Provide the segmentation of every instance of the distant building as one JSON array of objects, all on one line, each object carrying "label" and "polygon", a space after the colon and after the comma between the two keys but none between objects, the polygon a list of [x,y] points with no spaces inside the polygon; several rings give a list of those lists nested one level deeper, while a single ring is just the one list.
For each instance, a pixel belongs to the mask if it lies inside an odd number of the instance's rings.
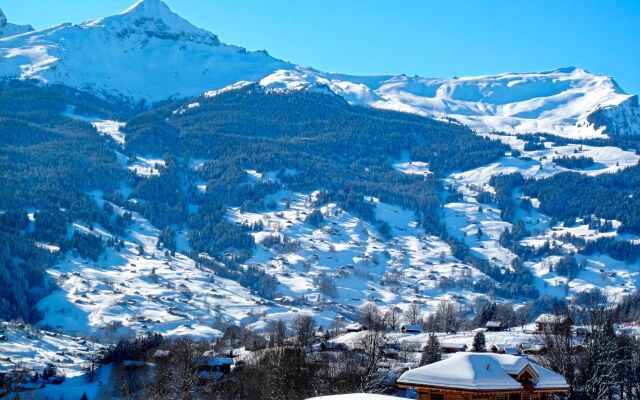
[{"label": "distant building", "polygon": [[502,354],[482,353],[460,353],[444,360],[408,371],[401,375],[397,382],[401,388],[417,390],[417,400],[467,400],[476,399],[499,400],[549,400],[552,396],[566,393],[569,387],[561,375],[532,362],[523,357]]},{"label": "distant building", "polygon": [[560,332],[571,331],[572,326],[573,322],[570,317],[566,316],[560,316],[552,314],[542,314],[536,319],[535,323],[536,323],[538,332]]},{"label": "distant building", "polygon": [[505,326],[502,322],[498,321],[495,321],[491,320],[493,321],[488,321],[485,326],[486,327],[486,331],[491,332],[495,332],[504,331],[506,327]]},{"label": "distant building", "polygon": [[367,327],[359,323],[355,323],[351,324],[349,324],[344,328],[348,331],[346,332],[359,332],[363,331],[368,330]]},{"label": "distant building", "polygon": [[441,342],[441,343],[440,347],[443,353],[453,353],[462,352],[467,351],[468,347],[467,345],[463,343],[451,342]]},{"label": "distant building", "polygon": [[521,353],[519,349],[513,345],[509,344],[495,344],[491,346],[491,352],[499,354],[520,355],[521,355]]},{"label": "distant building", "polygon": [[234,360],[231,358],[219,356],[213,351],[205,351],[202,356],[201,359],[197,360],[196,366],[198,370],[199,383],[204,384],[210,381],[219,379],[231,372],[231,368],[234,364]]},{"label": "distant building", "polygon": [[417,325],[402,325],[400,329],[401,332],[404,333],[414,334],[418,334],[422,333],[422,329],[421,326]]}]

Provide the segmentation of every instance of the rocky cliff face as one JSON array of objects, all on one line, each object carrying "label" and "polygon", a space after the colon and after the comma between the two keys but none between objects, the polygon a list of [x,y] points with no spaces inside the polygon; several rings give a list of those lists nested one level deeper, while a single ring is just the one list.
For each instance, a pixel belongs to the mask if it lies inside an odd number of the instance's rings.
[{"label": "rocky cliff face", "polygon": [[34,28],[30,25],[20,25],[9,23],[7,18],[3,11],[0,8],[0,38],[2,38],[17,35],[28,32],[34,31]]}]

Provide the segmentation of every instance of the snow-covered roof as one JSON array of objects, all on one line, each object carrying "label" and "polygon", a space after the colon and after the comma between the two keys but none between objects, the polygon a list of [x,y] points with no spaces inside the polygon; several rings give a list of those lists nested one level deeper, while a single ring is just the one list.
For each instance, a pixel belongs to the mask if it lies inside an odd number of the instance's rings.
[{"label": "snow-covered roof", "polygon": [[485,326],[489,328],[490,327],[499,328],[503,326],[503,323],[499,321],[488,321]]},{"label": "snow-covered roof", "polygon": [[536,323],[551,324],[557,324],[566,322],[569,318],[566,316],[559,316],[552,314],[541,314],[535,321]]},{"label": "snow-covered roof", "polygon": [[348,331],[357,331],[366,330],[366,327],[363,325],[359,323],[354,323],[346,325],[345,329]]},{"label": "snow-covered roof", "polygon": [[491,348],[495,348],[498,352],[503,353],[503,352],[507,354],[518,355],[519,351],[514,345],[510,344],[494,344]]},{"label": "snow-covered roof", "polygon": [[556,373],[531,362],[527,358],[505,354],[479,353],[459,353],[442,361],[408,371],[399,378],[398,383],[412,385],[421,385],[476,390],[520,390],[523,386],[514,378],[519,375],[528,367],[538,376],[533,379],[534,388],[543,389],[564,389],[568,387],[563,377]]},{"label": "snow-covered roof", "polygon": [[467,344],[460,342],[456,342],[442,341],[440,345],[441,348],[450,349],[458,349],[463,350],[467,348]]},{"label": "snow-covered roof", "polygon": [[407,331],[412,331],[421,332],[422,330],[421,326],[417,325],[410,325],[406,324],[401,326],[401,329],[403,329]]}]

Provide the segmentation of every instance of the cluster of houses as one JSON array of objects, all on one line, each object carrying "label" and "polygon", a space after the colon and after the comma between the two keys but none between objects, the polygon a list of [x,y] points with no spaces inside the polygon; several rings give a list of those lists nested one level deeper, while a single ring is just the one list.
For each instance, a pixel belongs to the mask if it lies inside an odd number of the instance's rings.
[{"label": "cluster of houses", "polygon": [[[569,387],[563,376],[521,356],[523,349],[514,345],[502,344],[494,344],[484,353],[469,352],[466,343],[441,342],[441,350],[449,355],[441,361],[406,371],[397,379],[396,386],[406,390],[408,395],[419,400],[470,400],[474,399],[491,400],[548,400],[567,393]],[[544,314],[536,320],[536,331],[540,333],[549,332],[572,331],[572,322],[570,318]],[[348,394],[336,396],[320,397],[312,400],[393,400],[399,397],[365,394]],[[499,321],[489,321],[481,331],[498,332],[508,328]],[[399,329],[401,333],[416,334],[422,333],[421,327],[416,325],[404,325]],[[361,324],[353,324],[348,327],[349,331],[354,332],[366,330]]]},{"label": "cluster of houses", "polygon": [[[222,356],[211,350],[205,352],[199,357],[195,357],[192,361],[193,365],[198,373],[198,384],[205,384],[209,382],[218,380],[230,373],[235,364],[235,360],[231,357]],[[169,363],[171,359],[171,351],[159,349],[152,356],[153,362],[148,362],[132,360],[124,360],[121,365],[128,370],[138,370],[153,369],[160,365]]]}]

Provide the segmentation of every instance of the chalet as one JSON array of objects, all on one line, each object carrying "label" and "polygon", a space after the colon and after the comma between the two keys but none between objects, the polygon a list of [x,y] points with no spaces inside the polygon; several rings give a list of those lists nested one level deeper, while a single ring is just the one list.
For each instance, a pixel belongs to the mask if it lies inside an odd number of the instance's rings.
[{"label": "chalet", "polygon": [[537,328],[537,332],[551,332],[555,333],[562,332],[570,332],[572,327],[573,322],[570,317],[566,316],[560,316],[552,314],[541,314],[535,321]]},{"label": "chalet", "polygon": [[499,321],[495,321],[491,320],[493,321],[488,321],[485,326],[486,327],[486,331],[491,332],[497,332],[504,331],[506,327],[505,326],[502,322]]},{"label": "chalet", "polygon": [[468,347],[467,345],[463,343],[451,342],[442,342],[440,346],[441,349],[443,353],[448,353],[448,354],[467,351]]},{"label": "chalet", "polygon": [[369,329],[365,326],[359,323],[354,323],[352,324],[348,324],[345,328],[347,332],[359,332],[364,331]]},{"label": "chalet", "polygon": [[198,379],[200,384],[204,384],[208,382],[218,380],[229,373],[231,372],[231,368],[234,364],[234,360],[231,358],[217,356],[214,351],[205,351],[201,358],[197,360],[196,365],[198,372]]},{"label": "chalet", "polygon": [[408,371],[401,375],[397,382],[401,388],[416,390],[418,400],[466,400],[475,399],[498,400],[549,400],[552,396],[566,393],[569,388],[565,380],[561,375],[540,366],[522,357],[503,354],[481,353],[460,353],[444,360]]},{"label": "chalet", "polygon": [[423,332],[421,326],[417,325],[402,325],[400,329],[401,333],[415,334],[419,334]]},{"label": "chalet", "polygon": [[519,355],[521,354],[519,349],[513,345],[507,344],[496,344],[492,345],[490,350],[494,353],[501,354]]},{"label": "chalet", "polygon": [[312,350],[317,352],[324,351],[343,351],[347,350],[347,346],[345,344],[341,343],[337,343],[330,341],[325,341],[323,340],[319,343],[315,344],[312,346]]}]

